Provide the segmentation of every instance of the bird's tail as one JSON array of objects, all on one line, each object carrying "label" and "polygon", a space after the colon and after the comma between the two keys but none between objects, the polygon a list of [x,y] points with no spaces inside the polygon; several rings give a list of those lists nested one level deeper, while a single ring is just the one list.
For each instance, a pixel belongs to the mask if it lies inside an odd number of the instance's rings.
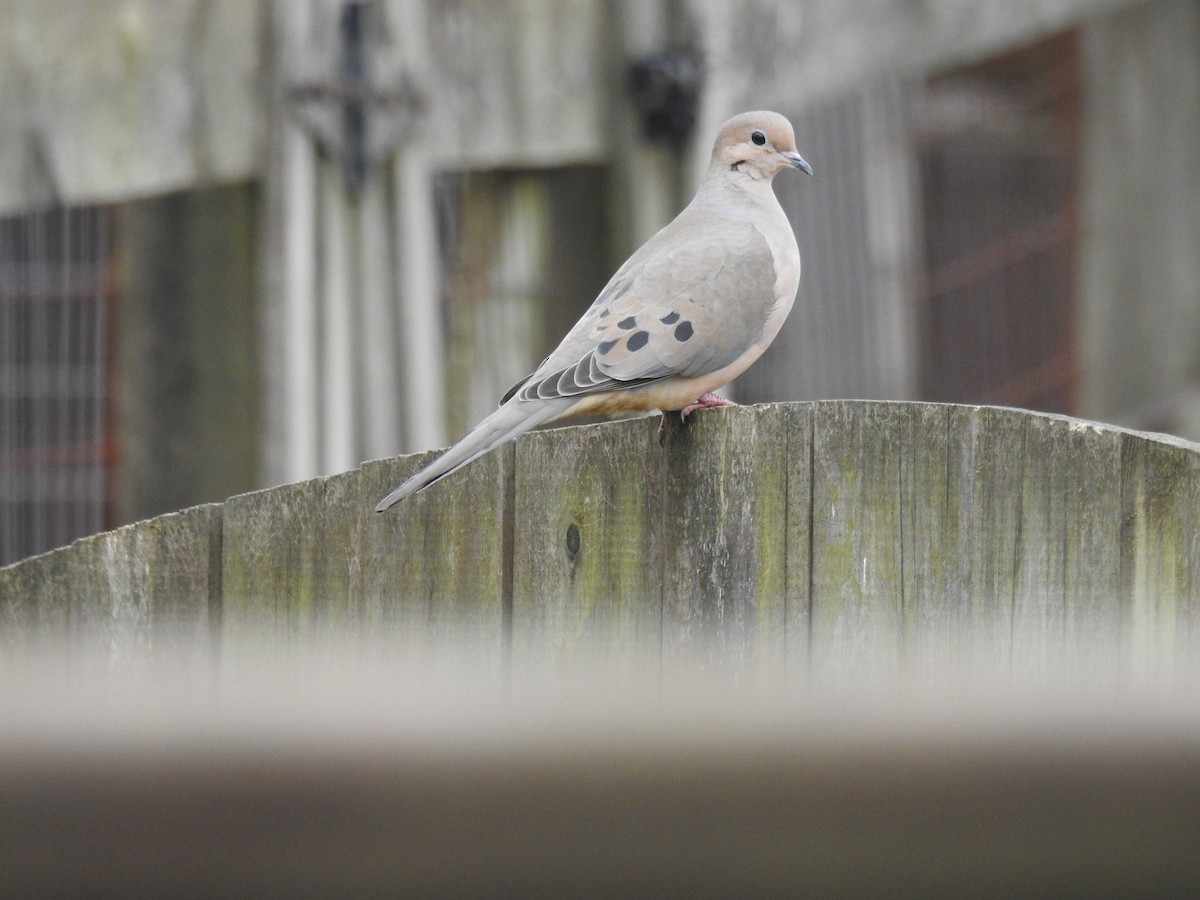
[{"label": "bird's tail", "polygon": [[514,398],[489,415],[457,443],[423,469],[417,472],[379,502],[374,511],[383,512],[396,503],[422,490],[446,475],[467,464],[496,447],[566,411],[578,398],[556,398],[549,400],[526,401]]}]

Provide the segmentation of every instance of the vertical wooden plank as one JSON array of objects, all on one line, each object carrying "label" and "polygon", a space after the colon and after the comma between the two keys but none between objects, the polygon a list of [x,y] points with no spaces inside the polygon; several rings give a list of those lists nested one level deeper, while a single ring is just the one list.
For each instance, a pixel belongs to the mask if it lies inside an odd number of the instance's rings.
[{"label": "vertical wooden plank", "polygon": [[220,564],[212,544],[219,542],[223,506],[210,504],[150,519],[88,540],[94,543],[96,574],[101,603],[89,610],[78,609],[72,612],[72,630],[75,634],[106,641],[116,650],[122,643],[152,652],[193,657],[203,666],[209,662],[210,616],[214,577],[213,566]]},{"label": "vertical wooden plank", "polygon": [[1185,675],[1196,675],[1200,662],[1200,456],[1197,446],[1161,435],[1122,434],[1122,488],[1123,524],[1121,554],[1123,593],[1122,666],[1134,683],[1168,682]]},{"label": "vertical wooden plank", "polygon": [[901,512],[899,493],[901,448],[895,438],[905,410],[898,404],[826,402],[814,407],[813,469],[812,610],[813,671],[817,680],[850,676],[870,680],[893,677],[898,671],[903,599]]},{"label": "vertical wooden plank", "polygon": [[790,479],[808,480],[808,467],[802,450],[796,472],[789,451],[807,440],[804,416],[789,416],[781,406],[699,411],[684,424],[671,427],[668,437],[664,486],[663,551],[663,677],[677,673],[685,676],[692,665],[730,677],[781,675],[787,658],[788,588],[788,511]]},{"label": "vertical wooden plank", "polygon": [[958,407],[950,419],[955,432],[948,445],[948,475],[957,483],[951,494],[957,496],[963,564],[960,584],[954,587],[962,601],[957,625],[964,675],[976,677],[1007,677],[1010,671],[1013,611],[1019,586],[1022,488],[1026,465],[1024,450],[1027,412],[987,407]]},{"label": "vertical wooden plank", "polygon": [[[1086,303],[1079,318],[1081,362],[1080,405],[1090,416],[1105,418],[1126,410],[1184,411],[1186,387],[1194,380],[1198,361],[1196,334],[1200,321],[1195,285],[1200,281],[1200,213],[1192,190],[1179,190],[1177,186],[1194,183],[1200,164],[1200,116],[1178,114],[1200,106],[1200,7],[1184,0],[1143,4],[1123,4],[1111,15],[1088,14],[1082,35],[1084,94],[1080,218],[1081,233],[1077,277]],[[1153,215],[1138,215],[1138,210],[1153,210]]]},{"label": "vertical wooden plank", "polygon": [[1013,678],[1021,679],[1052,671],[1060,675],[1065,627],[1065,601],[1062,579],[1065,569],[1063,538],[1065,528],[1061,478],[1049,456],[1059,450],[1053,434],[1047,434],[1045,422],[1034,417],[1025,417],[1023,455],[1025,464],[1021,484],[1013,605],[1011,662]]},{"label": "vertical wooden plank", "polygon": [[1119,445],[1114,433],[1063,417],[1028,415],[1025,421],[1025,467],[1022,485],[1017,575],[1014,594],[1012,663],[1014,679],[1080,677],[1086,669],[1093,680],[1106,669],[1115,675],[1119,621],[1117,610],[1119,585],[1120,469]]},{"label": "vertical wooden plank", "polygon": [[364,507],[358,474],[352,472],[232,497],[225,504],[222,555],[223,561],[222,668],[234,672],[248,655],[265,649],[274,652],[309,649],[316,641],[352,632],[355,627]]},{"label": "vertical wooden plank", "polygon": [[814,403],[788,403],[769,407],[790,420],[786,427],[785,459],[787,492],[785,521],[786,541],[785,619],[784,623],[787,678],[790,683],[800,684],[805,682],[810,674],[812,650],[811,620],[812,608],[812,538],[815,525],[813,503],[813,457]]},{"label": "vertical wooden plank", "polygon": [[437,454],[427,453],[364,464],[358,471],[358,509],[362,517],[359,551],[355,564],[360,573],[359,625],[364,637],[378,636],[383,652],[403,653],[412,665],[430,666],[457,663],[459,677],[468,672],[488,680],[501,677],[507,651],[507,628],[511,590],[510,569],[512,446],[488,454],[383,513],[373,513],[374,506],[384,495]]},{"label": "vertical wooden plank", "polygon": [[[462,434],[495,409],[498,399],[516,381],[530,373],[534,367],[561,339],[561,331],[547,339],[542,327],[550,225],[548,179],[528,174],[473,174],[459,180],[454,214],[456,235],[450,241],[454,251],[447,278],[443,312],[447,329],[447,392],[456,399],[450,414],[451,431]],[[566,298],[554,296],[554,303],[564,303]]]},{"label": "vertical wooden plank", "polygon": [[1102,691],[1115,686],[1119,678],[1122,637],[1121,567],[1122,499],[1122,435],[1111,427],[1060,417],[1051,419],[1058,433],[1058,448],[1046,460],[1059,486],[1055,495],[1063,497],[1063,573],[1059,576],[1064,592],[1064,660],[1070,683]]},{"label": "vertical wooden plank", "polygon": [[673,539],[670,528],[664,525],[661,473],[665,453],[655,437],[656,419],[650,418],[532,433],[518,441],[515,458],[512,645],[514,685],[541,686],[580,674],[603,674],[621,678],[658,673],[661,638],[661,598],[665,583],[679,574],[664,570],[665,545]]},{"label": "vertical wooden plank", "polygon": [[98,664],[103,672],[151,669],[164,665],[206,672],[212,662],[211,623],[214,590],[220,589],[215,546],[220,540],[221,506],[206,505],[158,517],[84,539],[66,547],[0,570],[0,632],[9,651],[20,654],[31,648],[67,653],[66,658],[89,664],[78,671],[83,678]]},{"label": "vertical wooden plank", "polygon": [[36,660],[61,646],[68,634],[76,555],[74,544],[22,560],[0,569],[0,660],[7,664]]},{"label": "vertical wooden plank", "polygon": [[941,683],[954,674],[964,652],[960,642],[964,600],[961,590],[964,572],[959,483],[951,469],[951,423],[962,425],[962,420],[953,417],[954,408],[940,405],[906,405],[897,409],[894,432],[889,436],[899,449],[899,522],[901,557],[901,615],[900,650],[905,676],[924,684]]}]

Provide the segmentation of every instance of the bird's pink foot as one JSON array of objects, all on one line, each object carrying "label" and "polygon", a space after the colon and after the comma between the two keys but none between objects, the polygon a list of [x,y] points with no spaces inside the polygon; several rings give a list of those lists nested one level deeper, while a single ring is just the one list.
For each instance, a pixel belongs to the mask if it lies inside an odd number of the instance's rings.
[{"label": "bird's pink foot", "polygon": [[739,405],[733,401],[710,392],[701,395],[695,402],[683,408],[680,413],[682,419],[686,419],[688,415],[700,408],[734,406]]},{"label": "bird's pink foot", "polygon": [[[693,403],[679,410],[681,421],[686,419],[688,415],[700,408],[734,406],[739,404],[720,396],[710,392],[702,395]],[[660,422],[657,431],[658,440],[661,446],[665,446],[667,430],[667,411],[663,410],[661,414]]]}]

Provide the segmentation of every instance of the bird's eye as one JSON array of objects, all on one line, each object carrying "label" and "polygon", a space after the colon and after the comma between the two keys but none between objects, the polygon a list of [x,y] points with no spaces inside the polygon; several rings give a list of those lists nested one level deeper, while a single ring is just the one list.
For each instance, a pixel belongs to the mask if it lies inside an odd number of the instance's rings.
[{"label": "bird's eye", "polygon": [[751,138],[752,142],[756,145],[761,146],[765,145],[767,140],[765,134],[761,131],[757,130],[752,133]]}]

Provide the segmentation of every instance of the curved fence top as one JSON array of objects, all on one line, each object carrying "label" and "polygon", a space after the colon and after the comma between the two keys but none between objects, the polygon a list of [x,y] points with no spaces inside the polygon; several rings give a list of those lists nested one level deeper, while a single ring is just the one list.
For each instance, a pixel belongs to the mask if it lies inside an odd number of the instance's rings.
[{"label": "curved fence top", "polygon": [[1191,663],[1200,644],[1200,452],[1189,442],[1061,417],[1000,408],[906,403],[825,401],[705,411],[670,429],[665,448],[654,437],[655,422],[642,419],[537,432],[491,454],[382,516],[372,513],[373,503],[428,455],[369,462],[351,472],[243,495],[121,528],[0,570],[0,642],[11,651],[53,640],[90,641],[127,658],[166,647],[209,665],[215,650],[228,665],[242,644],[281,642],[293,647],[335,636],[386,636],[421,654],[450,640],[484,668],[535,681],[587,666],[610,671],[645,665],[670,674],[674,664],[790,678],[846,674],[867,680],[949,666],[953,672],[1116,679],[1132,674],[1168,674]]}]

